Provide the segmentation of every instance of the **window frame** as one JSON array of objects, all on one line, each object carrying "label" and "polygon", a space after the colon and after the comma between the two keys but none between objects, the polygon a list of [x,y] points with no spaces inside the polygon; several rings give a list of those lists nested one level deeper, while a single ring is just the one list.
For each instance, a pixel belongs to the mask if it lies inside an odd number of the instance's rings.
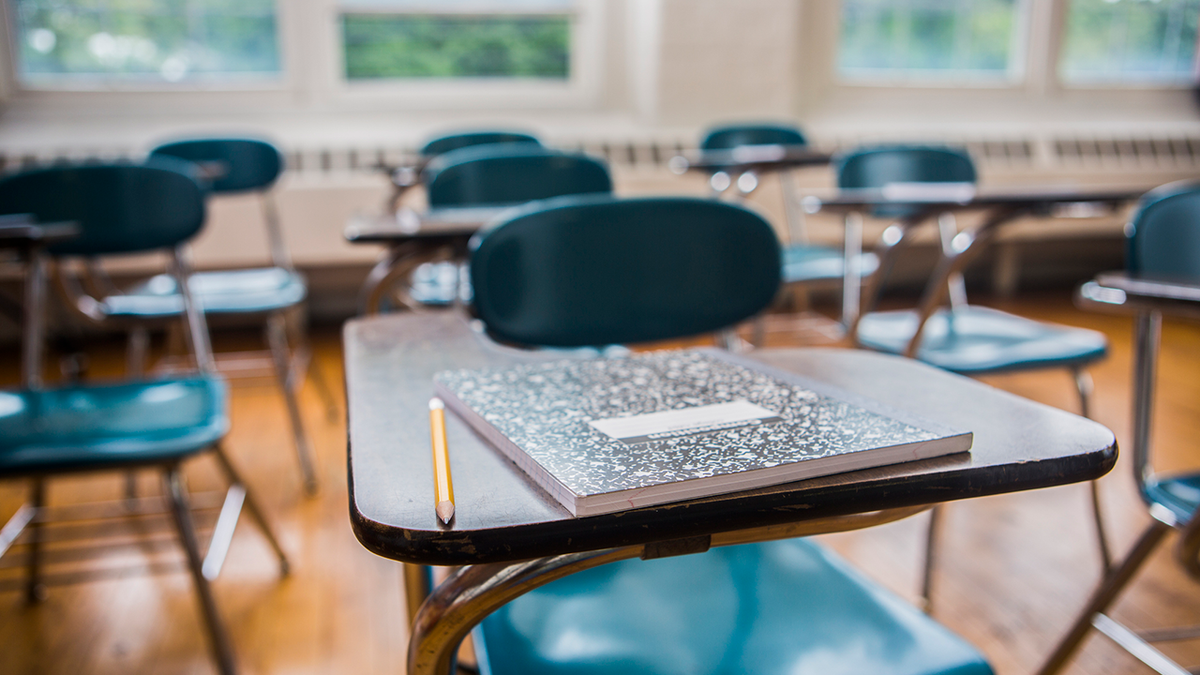
[{"label": "window frame", "polygon": [[970,89],[1000,89],[1020,87],[1028,75],[1030,39],[1032,15],[1032,6],[1036,0],[1015,0],[1013,15],[1014,32],[1010,37],[1010,60],[1007,70],[995,76],[979,76],[984,71],[918,69],[896,70],[894,75],[883,69],[848,76],[839,66],[840,57],[842,22],[842,2],[838,3],[836,31],[831,54],[832,71],[830,75],[836,85],[842,87],[916,89],[926,88],[933,89],[965,88]]},{"label": "window frame", "polygon": [[13,92],[76,93],[136,93],[233,92],[280,91],[292,88],[295,84],[295,73],[290,56],[292,39],[284,24],[296,13],[294,3],[283,0],[275,0],[275,13],[280,69],[277,74],[256,74],[240,76],[188,79],[178,82],[150,79],[140,80],[136,79],[124,80],[97,77],[89,81],[88,77],[67,75],[61,78],[49,78],[44,82],[31,82],[23,80],[19,72],[19,45],[18,24],[15,16],[16,6],[12,0],[0,0],[3,5],[0,29],[4,31],[5,50],[3,55],[5,78]]},{"label": "window frame", "polygon": [[1191,82],[1179,81],[1174,82],[1148,79],[1140,80],[1114,80],[1108,81],[1100,79],[1071,82],[1064,76],[1062,59],[1066,46],[1066,32],[1068,27],[1070,4],[1071,0],[1054,0],[1059,10],[1058,20],[1055,25],[1057,30],[1057,43],[1053,61],[1050,65],[1052,71],[1048,74],[1062,90],[1069,91],[1185,91],[1200,86],[1200,35],[1198,35],[1196,52],[1193,56],[1193,73]]},{"label": "window frame", "polygon": [[[604,58],[603,30],[605,23],[603,0],[575,0],[570,8],[539,11],[528,8],[499,8],[495,11],[483,11],[484,3],[466,8],[445,9],[429,4],[384,10],[374,5],[357,5],[351,0],[336,2],[332,19],[327,22],[326,51],[324,86],[332,98],[355,104],[390,103],[418,109],[452,107],[476,104],[508,108],[544,107],[585,107],[594,105],[599,95],[600,72]],[[495,16],[567,16],[570,23],[570,71],[566,80],[541,80],[534,78],[388,78],[351,80],[345,76],[342,18],[344,14]]]},{"label": "window frame", "polygon": [[[212,100],[214,94],[232,103],[245,101],[248,105],[289,106],[301,101],[329,110],[361,109],[363,105],[415,110],[485,106],[503,109],[553,108],[586,108],[598,105],[605,61],[604,40],[607,26],[603,0],[574,0],[574,7],[545,13],[571,16],[571,74],[565,81],[506,80],[490,78],[440,78],[435,81],[416,82],[403,79],[384,79],[376,81],[351,81],[345,78],[340,20],[345,8],[354,4],[337,0],[275,1],[281,71],[277,77],[187,80],[180,82],[71,79],[50,83],[24,82],[18,72],[18,40],[13,1],[0,0],[0,30],[4,31],[5,48],[0,50],[0,100],[16,98],[41,101],[71,101],[81,98],[115,107],[137,97],[167,108],[190,108],[195,101]],[[482,0],[470,11],[477,14],[531,14],[531,10],[482,12],[489,0]],[[430,5],[423,8],[424,13],[452,13]],[[412,11],[383,11],[374,7],[373,13],[404,14]]]}]

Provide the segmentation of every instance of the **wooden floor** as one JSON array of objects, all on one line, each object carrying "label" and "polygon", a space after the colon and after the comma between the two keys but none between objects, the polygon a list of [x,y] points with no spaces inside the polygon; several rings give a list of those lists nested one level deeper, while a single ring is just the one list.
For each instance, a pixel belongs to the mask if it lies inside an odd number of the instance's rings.
[{"label": "wooden floor", "polygon": [[[310,383],[301,401],[318,454],[322,492],[314,499],[303,497],[282,401],[269,380],[234,383],[233,426],[226,448],[262,498],[293,561],[294,573],[281,581],[268,547],[253,527],[243,521],[216,591],[245,673],[402,673],[406,639],[399,565],[370,555],[354,540],[347,518],[344,410],[332,421]],[[1047,654],[1100,575],[1085,485],[952,504],[947,508],[934,616],[979,647],[1002,675],[1031,672]],[[13,586],[20,577],[21,548],[0,561],[0,673],[214,673],[190,584],[162,521],[149,519],[132,528],[155,536],[149,544],[129,544],[103,553],[98,562],[112,570],[108,578],[51,587],[45,601],[30,606]],[[1200,325],[1168,322],[1164,329],[1157,465],[1174,471],[1198,465],[1190,443],[1200,435]],[[1095,417],[1115,430],[1123,446],[1128,444],[1130,424],[1130,321],[1077,312],[1062,293],[1022,299],[1002,306],[1030,316],[1105,330],[1112,341],[1112,356],[1095,370]],[[884,527],[822,538],[872,576],[908,598],[916,594],[925,515]],[[1165,546],[1121,600],[1115,614],[1139,629],[1200,621],[1200,586],[1180,573]],[[1149,520],[1134,491],[1127,458],[1101,483],[1111,536],[1122,552]],[[988,378],[995,386],[1072,411],[1077,403],[1067,374],[1053,372]],[[1067,672],[1105,674],[1150,672],[1100,637],[1092,637]],[[55,480],[49,493],[52,505],[120,496],[124,479],[114,477]],[[334,384],[341,382],[339,333],[331,328],[314,334],[319,367]],[[115,341],[92,348],[90,373],[97,377],[120,374],[121,348]],[[198,459],[188,469],[191,490],[204,491],[220,485],[211,459]],[[25,485],[0,484],[0,517],[7,518],[25,498]],[[1200,643],[1168,645],[1185,664],[1200,665]],[[16,352],[0,353],[0,384],[16,381]],[[67,576],[79,571],[71,553],[56,543],[56,559]],[[138,477],[142,494],[158,494],[157,478],[149,474]],[[772,332],[769,345],[787,345],[793,336]],[[122,567],[150,566],[157,574],[127,574]]]}]

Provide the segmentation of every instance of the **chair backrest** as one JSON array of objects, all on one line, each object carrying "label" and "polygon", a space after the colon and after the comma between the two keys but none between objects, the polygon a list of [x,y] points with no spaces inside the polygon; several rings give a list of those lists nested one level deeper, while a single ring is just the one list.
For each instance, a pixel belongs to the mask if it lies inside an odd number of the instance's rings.
[{"label": "chair backrest", "polygon": [[483,131],[468,132],[449,134],[435,138],[425,143],[420,152],[424,157],[433,157],[450,151],[472,146],[509,143],[541,145],[539,139],[528,133],[513,131],[489,130]]},{"label": "chair backrest", "polygon": [[1130,273],[1195,281],[1200,281],[1200,182],[1181,182],[1163,186],[1148,193],[1142,198],[1127,230],[1127,267]]},{"label": "chair backrest", "polygon": [[495,144],[462,148],[437,156],[426,166],[424,175],[429,205],[435,207],[468,206],[495,204],[513,204],[571,194],[612,192],[612,180],[604,163],[584,155],[560,152],[526,144]]},{"label": "chair backrest", "polygon": [[605,195],[563,197],[529,204],[475,238],[470,263],[475,310],[493,336],[502,341],[527,345],[570,347],[643,342],[701,334],[725,328],[761,312],[773,300],[780,283],[780,247],[772,227],[759,215],[743,207],[707,199],[672,197],[621,199]]},{"label": "chair backrest", "polygon": [[24,172],[0,180],[0,214],[31,213],[41,222],[76,221],[81,229],[80,236],[51,247],[50,252],[56,255],[96,255],[141,252],[172,247],[190,238],[200,230],[205,220],[204,190],[197,181],[195,165],[168,157],[149,159],[141,164],[106,164],[51,167]]},{"label": "chair backrest", "polygon": [[977,174],[970,156],[961,149],[947,147],[912,145],[888,145],[856,149],[838,159],[836,167],[838,187],[843,189],[866,188],[879,188],[889,183],[904,182],[976,182]]},{"label": "chair backrest", "polygon": [[[880,188],[890,183],[935,182],[976,182],[977,174],[971,158],[964,150],[949,147],[918,145],[883,145],[856,149],[836,160],[837,186],[842,189]],[[907,207],[889,207],[877,208],[873,213],[876,217],[903,218],[913,214],[915,209]]]},{"label": "chair backrest", "polygon": [[226,193],[268,189],[282,172],[284,167],[283,157],[279,150],[271,144],[261,140],[237,138],[209,138],[205,139],[184,140],[161,145],[151,150],[151,156],[170,156],[200,164],[203,174],[210,178],[210,191]]},{"label": "chair backrest", "polygon": [[752,145],[807,145],[807,140],[801,131],[794,126],[781,124],[732,124],[711,128],[704,135],[700,145],[701,150],[726,150],[741,146]]}]

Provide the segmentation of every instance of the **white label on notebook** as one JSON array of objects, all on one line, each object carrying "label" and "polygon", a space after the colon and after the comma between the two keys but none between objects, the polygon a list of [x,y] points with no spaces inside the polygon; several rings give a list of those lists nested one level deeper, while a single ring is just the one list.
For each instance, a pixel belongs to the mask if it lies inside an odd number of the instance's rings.
[{"label": "white label on notebook", "polygon": [[713,432],[745,426],[783,421],[777,413],[743,400],[716,404],[623,417],[589,421],[591,426],[604,434],[627,444],[634,444]]}]

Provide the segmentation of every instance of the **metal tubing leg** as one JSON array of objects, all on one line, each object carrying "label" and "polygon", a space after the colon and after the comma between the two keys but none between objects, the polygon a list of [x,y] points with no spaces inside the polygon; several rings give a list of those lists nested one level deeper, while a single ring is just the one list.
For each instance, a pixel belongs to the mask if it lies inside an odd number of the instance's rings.
[{"label": "metal tubing leg", "polygon": [[[149,331],[143,327],[135,327],[128,333],[127,340],[126,368],[128,379],[139,380],[145,377],[146,363],[149,340]],[[137,499],[138,493],[136,471],[128,470],[125,476],[125,497],[130,500]]]},{"label": "metal tubing leg", "polygon": [[641,555],[643,546],[629,547],[557,556],[549,558],[508,564],[500,563],[467,567],[440,585],[421,607],[413,624],[409,645],[407,674],[412,675],[451,675],[458,646],[470,631],[489,614],[510,601],[538,587],[583,570]]},{"label": "metal tubing leg", "polygon": [[[1097,536],[1097,541],[1101,562],[1103,574],[1107,574],[1112,565],[1111,548],[1109,544],[1103,514],[1098,479],[1089,482],[1092,509]],[[1089,372],[1081,368],[1072,368],[1072,374],[1079,397],[1081,415],[1090,419],[1091,403],[1091,396],[1094,390],[1094,384]]]},{"label": "metal tubing leg", "polygon": [[340,414],[338,404],[334,396],[333,391],[324,375],[323,369],[318,364],[307,337],[307,317],[302,307],[293,315],[294,320],[285,324],[289,329],[290,343],[295,346],[295,351],[304,354],[304,359],[300,362],[305,365],[306,373],[291,373],[291,379],[294,384],[294,388],[298,390],[302,386],[304,374],[311,379],[315,389],[325,406],[327,420],[331,425],[337,422]]},{"label": "metal tubing leg", "polygon": [[432,591],[433,585],[432,570],[429,566],[403,563],[404,586],[406,606],[410,626],[414,622],[421,606]]},{"label": "metal tubing leg", "polygon": [[42,383],[42,355],[44,323],[44,308],[46,277],[46,254],[38,247],[29,253],[24,292],[24,313],[22,331],[22,383],[26,388],[35,389],[40,388]]},{"label": "metal tubing leg", "polygon": [[921,593],[922,609],[926,614],[931,614],[933,609],[932,598],[934,578],[938,561],[937,557],[943,509],[943,505],[939,504],[931,508],[927,537]]},{"label": "metal tubing leg", "polygon": [[1051,655],[1038,671],[1038,675],[1052,675],[1060,670],[1075,652],[1084,638],[1092,627],[1094,617],[1104,612],[1130,580],[1161,540],[1171,530],[1169,526],[1155,520],[1142,534],[1128,555],[1104,577],[1100,585],[1093,594],[1085,608],[1080,612],[1071,628],[1062,639]]},{"label": "metal tubing leg", "polygon": [[149,334],[147,329],[143,327],[135,327],[128,333],[127,342],[126,367],[129,379],[142,379],[145,375],[147,355],[149,344]]},{"label": "metal tubing leg", "polygon": [[267,336],[275,367],[278,383],[285,400],[291,424],[295,446],[303,477],[305,492],[310,496],[315,494],[318,486],[313,461],[313,452],[305,431],[295,393],[288,385],[290,370],[290,361],[286,333],[286,319],[282,313],[271,314],[267,321]]},{"label": "metal tubing leg", "polygon": [[189,569],[209,634],[211,648],[219,670],[224,675],[234,675],[237,671],[231,641],[219,616],[210,585],[202,571],[203,562],[188,504],[187,495],[177,465],[166,470],[164,474],[165,490],[180,541],[185,550]]},{"label": "metal tubing leg", "polygon": [[279,560],[281,576],[287,576],[290,572],[290,564],[281,546],[250,488],[239,474],[226,454],[222,445],[218,444],[214,449],[214,453],[219,463],[232,484],[241,486],[245,492],[244,497],[244,507],[261,531],[276,554]]},{"label": "metal tubing leg", "polygon": [[41,477],[34,477],[31,493],[31,504],[34,511],[34,515],[28,526],[30,531],[30,542],[27,563],[26,598],[29,603],[37,603],[45,598],[46,591],[41,579],[42,535],[43,528],[41,520],[41,516],[46,502],[46,486],[45,479]]},{"label": "metal tubing leg", "polygon": [[859,268],[861,263],[863,223],[862,213],[852,212],[846,215],[844,220],[843,267],[842,324],[848,329],[856,324],[860,313],[861,301],[861,272]]}]

